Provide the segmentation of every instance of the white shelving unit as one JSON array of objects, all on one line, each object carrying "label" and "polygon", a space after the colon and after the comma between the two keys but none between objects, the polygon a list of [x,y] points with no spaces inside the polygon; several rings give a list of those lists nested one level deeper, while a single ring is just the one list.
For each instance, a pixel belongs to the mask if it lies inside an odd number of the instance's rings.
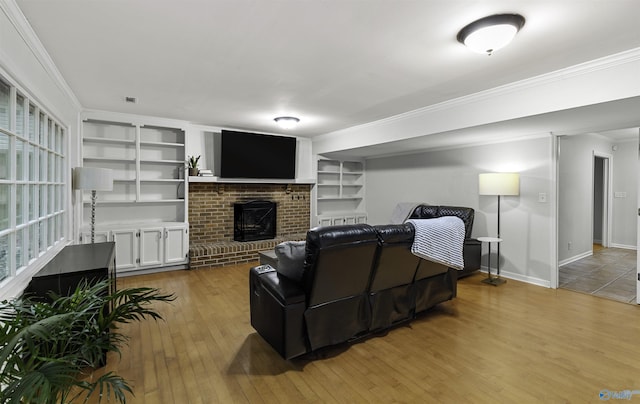
[{"label": "white shelving unit", "polygon": [[319,159],[317,163],[316,203],[317,219],[317,224],[321,226],[360,223],[365,223],[367,219],[364,201],[364,161],[355,161],[324,159]]},{"label": "white shelving unit", "polygon": [[[87,119],[83,123],[82,149],[84,166],[107,168],[113,170],[114,181],[113,192],[99,192],[96,211],[96,239],[116,241],[116,263],[118,271],[125,271],[168,266],[186,266],[188,259],[187,189],[188,185],[184,175],[185,157],[185,131],[181,128],[148,125],[140,122],[119,122],[108,120]],[[81,236],[81,242],[87,242],[90,222],[90,191],[84,191]]]}]

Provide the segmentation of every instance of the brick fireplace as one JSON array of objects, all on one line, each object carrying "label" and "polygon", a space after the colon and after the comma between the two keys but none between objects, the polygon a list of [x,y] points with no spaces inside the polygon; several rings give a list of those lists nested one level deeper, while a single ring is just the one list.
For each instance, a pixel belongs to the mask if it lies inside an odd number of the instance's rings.
[{"label": "brick fireplace", "polygon": [[[310,215],[311,184],[242,184],[220,183],[189,183],[190,262],[191,268],[212,267],[256,261],[258,251],[270,249],[280,242],[288,240],[303,240],[309,227]],[[234,241],[234,202],[248,202],[254,200],[268,200],[277,203],[277,215],[276,226],[277,234],[275,239],[245,242]]]}]

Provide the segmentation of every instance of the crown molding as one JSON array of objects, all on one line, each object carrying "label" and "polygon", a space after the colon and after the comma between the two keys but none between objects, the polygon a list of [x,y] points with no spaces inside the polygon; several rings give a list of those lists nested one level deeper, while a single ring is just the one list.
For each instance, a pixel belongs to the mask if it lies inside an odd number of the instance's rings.
[{"label": "crown molding", "polygon": [[83,109],[81,113],[81,120],[95,120],[116,122],[123,123],[128,123],[132,125],[138,125],[142,127],[147,126],[156,126],[181,129],[186,132],[189,127],[189,122],[182,120],[152,116],[120,112],[109,111],[94,109]]},{"label": "crown molding", "polygon": [[0,0],[0,7],[11,22],[20,36],[46,72],[56,85],[67,97],[78,110],[82,109],[82,105],[58,69],[40,40],[17,4],[14,0]]},{"label": "crown molding", "polygon": [[444,111],[456,107],[479,102],[484,102],[492,98],[569,79],[618,66],[640,61],[640,47],[629,50],[540,75],[500,86],[479,92],[449,100],[386,118],[354,126],[314,137],[314,141],[331,138],[335,135],[354,130],[384,125],[416,116]]}]

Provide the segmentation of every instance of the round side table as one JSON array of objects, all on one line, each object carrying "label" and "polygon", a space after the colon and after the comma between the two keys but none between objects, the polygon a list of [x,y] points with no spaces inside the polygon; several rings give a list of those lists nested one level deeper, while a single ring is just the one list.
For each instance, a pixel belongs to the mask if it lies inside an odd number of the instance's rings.
[{"label": "round side table", "polygon": [[497,274],[496,278],[491,276],[491,243],[499,243],[503,241],[501,238],[491,237],[478,237],[477,240],[483,243],[488,243],[488,261],[487,265],[488,271],[488,277],[482,280],[482,282],[495,286],[501,285],[507,281],[501,278],[500,279],[499,266],[499,261],[500,257],[498,256]]}]

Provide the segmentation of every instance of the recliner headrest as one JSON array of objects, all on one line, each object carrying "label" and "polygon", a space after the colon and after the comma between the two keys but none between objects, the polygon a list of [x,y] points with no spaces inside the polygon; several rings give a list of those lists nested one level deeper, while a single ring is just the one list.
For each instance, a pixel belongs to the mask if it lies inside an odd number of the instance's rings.
[{"label": "recliner headrest", "polygon": [[374,226],[374,227],[377,232],[379,241],[385,244],[407,242],[412,243],[415,235],[415,230],[413,226],[407,222],[403,224],[378,225]]},{"label": "recliner headrest", "polygon": [[436,205],[419,205],[414,210],[410,217],[412,219],[427,219],[445,216],[454,216],[460,218],[463,222],[465,226],[465,238],[471,238],[475,212],[473,208],[452,206]]},{"label": "recliner headrest", "polygon": [[307,236],[307,251],[310,247],[321,248],[327,248],[335,245],[339,245],[364,242],[370,240],[377,240],[377,234],[374,228],[367,224],[357,224],[353,225],[316,227],[308,231]]}]

